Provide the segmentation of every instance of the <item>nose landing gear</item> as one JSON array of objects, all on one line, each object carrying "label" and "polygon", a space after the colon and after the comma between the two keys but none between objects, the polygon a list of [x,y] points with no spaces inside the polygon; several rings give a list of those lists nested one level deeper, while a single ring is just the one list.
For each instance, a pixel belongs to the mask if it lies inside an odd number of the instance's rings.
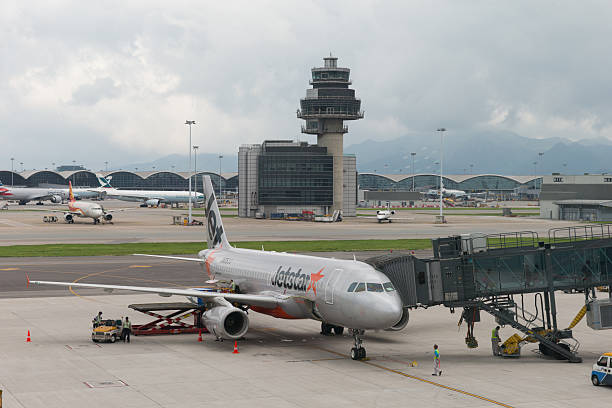
[{"label": "nose landing gear", "polygon": [[364,330],[356,329],[350,329],[350,332],[353,337],[354,341],[354,346],[351,350],[351,359],[356,360],[362,360],[366,358],[366,351],[362,344],[362,340],[361,336],[363,336],[365,332]]}]

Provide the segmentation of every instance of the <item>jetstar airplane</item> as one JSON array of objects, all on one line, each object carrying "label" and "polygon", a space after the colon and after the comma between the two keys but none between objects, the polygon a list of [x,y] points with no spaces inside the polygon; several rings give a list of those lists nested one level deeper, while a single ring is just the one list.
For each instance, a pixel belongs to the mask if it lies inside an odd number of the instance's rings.
[{"label": "jetstar airplane", "polygon": [[208,307],[202,316],[203,323],[210,332],[221,339],[239,339],[247,333],[249,325],[247,310],[253,311],[285,319],[312,319],[320,321],[323,334],[342,334],[345,327],[349,328],[355,342],[350,355],[355,360],[365,358],[366,352],[362,345],[362,337],[365,330],[401,330],[408,323],[408,310],[403,308],[400,297],[387,276],[365,263],[354,260],[341,260],[293,254],[234,248],[227,240],[209,176],[205,176],[205,185],[208,249],[200,251],[197,259],[166,256],[148,255],[164,258],[192,261],[200,263],[209,280],[233,280],[237,285],[236,293],[206,292],[195,289],[158,288],[100,284],[36,281],[28,282],[34,284],[95,288],[102,288],[108,291],[125,290],[153,293],[163,296],[180,295],[201,300]]},{"label": "jetstar airplane", "polygon": [[107,222],[111,221],[113,217],[111,213],[117,211],[123,211],[126,209],[105,210],[100,204],[87,201],[76,201],[73,193],[71,181],[69,184],[69,195],[68,210],[58,210],[52,212],[60,212],[64,214],[64,220],[70,224],[74,224],[74,217],[88,218],[92,218],[94,224],[99,224],[101,219]]}]

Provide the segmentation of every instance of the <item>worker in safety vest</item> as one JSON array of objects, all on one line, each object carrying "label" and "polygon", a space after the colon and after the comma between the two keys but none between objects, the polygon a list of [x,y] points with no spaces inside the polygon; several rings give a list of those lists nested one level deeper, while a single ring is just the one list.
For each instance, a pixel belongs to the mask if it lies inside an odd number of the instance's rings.
[{"label": "worker in safety vest", "polygon": [[434,344],[434,372],[431,374],[435,376],[439,376],[442,374],[442,370],[440,368],[440,355],[437,344]]},{"label": "worker in safety vest", "polygon": [[124,343],[126,342],[130,343],[131,326],[131,322],[130,322],[128,317],[125,317],[125,320],[123,320],[122,325],[122,335]]},{"label": "worker in safety vest", "polygon": [[230,288],[232,293],[235,293],[236,291],[236,284],[232,279],[230,282]]},{"label": "worker in safety vest", "polygon": [[95,328],[101,325],[102,319],[102,311],[98,311],[100,312],[95,316],[93,320],[92,319],[93,327]]},{"label": "worker in safety vest", "polygon": [[501,355],[500,350],[500,339],[499,334],[500,326],[496,326],[492,331],[491,339],[492,345],[492,351],[494,356],[499,356]]}]

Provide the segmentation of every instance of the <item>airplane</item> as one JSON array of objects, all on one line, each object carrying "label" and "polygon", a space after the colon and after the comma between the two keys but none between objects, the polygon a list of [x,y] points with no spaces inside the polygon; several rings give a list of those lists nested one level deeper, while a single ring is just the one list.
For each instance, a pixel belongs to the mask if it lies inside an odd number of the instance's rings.
[{"label": "airplane", "polygon": [[395,210],[391,210],[389,201],[388,203],[387,201],[387,209],[381,210],[377,210],[376,215],[376,217],[379,223],[381,223],[384,221],[388,221],[388,223],[390,223],[395,220],[411,220],[414,218],[402,218],[392,217],[392,215],[395,215]]},{"label": "airplane", "polygon": [[[443,197],[462,198],[466,197],[465,198],[469,197],[469,194],[462,190],[459,190],[442,188],[442,191]],[[424,194],[428,197],[433,198],[439,198],[440,194],[440,190],[438,189],[430,189]]]},{"label": "airplane", "polygon": [[113,218],[111,213],[117,211],[123,211],[126,209],[105,210],[100,204],[87,201],[79,201],[77,202],[74,196],[71,183],[69,180],[69,195],[68,210],[58,210],[52,212],[59,212],[63,213],[65,221],[70,224],[74,224],[74,217],[87,218],[92,218],[94,225],[99,223],[102,218],[105,222],[111,222]]},{"label": "airplane", "polygon": [[347,327],[354,340],[350,358],[357,361],[367,356],[361,340],[365,330],[401,330],[407,325],[409,317],[407,308],[403,308],[401,298],[388,277],[370,265],[356,260],[343,260],[270,251],[235,248],[228,242],[209,175],[205,177],[206,215],[206,236],[208,248],[199,252],[197,258],[179,257],[156,255],[142,255],[199,263],[210,282],[234,280],[236,291],[232,293],[212,292],[193,289],[158,288],[87,283],[32,281],[26,276],[28,284],[50,285],[85,288],[101,288],[108,292],[115,290],[127,290],[149,293],[156,293],[164,297],[177,295],[200,300],[207,307],[202,316],[203,325],[218,339],[238,340],[247,333],[249,327],[248,310],[283,319],[313,319],[321,322],[321,333],[328,335],[333,333],[341,335]]},{"label": "airplane", "polygon": [[[24,205],[30,201],[38,201],[37,205],[42,205],[42,201],[48,200],[55,204],[60,204],[66,200],[69,196],[68,189],[58,187],[54,188],[44,188],[22,187],[4,186],[0,180],[0,200],[10,200],[19,201],[19,205]],[[76,198],[92,198],[98,196],[98,193],[96,193],[84,188],[74,189],[73,192]]]},{"label": "airplane", "polygon": [[[122,190],[113,188],[110,183],[112,176],[107,177],[97,176],[101,188],[91,191],[97,191],[109,197],[124,201],[141,202],[141,207],[152,206],[156,206],[162,203],[166,203],[170,204],[177,203],[187,203],[189,200],[189,191],[161,191],[139,190]],[[192,202],[200,202],[204,201],[204,194],[193,191],[192,194]]]}]

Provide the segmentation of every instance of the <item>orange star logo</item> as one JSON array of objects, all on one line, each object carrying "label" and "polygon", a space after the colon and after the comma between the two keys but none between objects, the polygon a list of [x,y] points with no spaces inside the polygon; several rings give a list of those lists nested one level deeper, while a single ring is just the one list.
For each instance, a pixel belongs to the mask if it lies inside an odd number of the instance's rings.
[{"label": "orange star logo", "polygon": [[307,289],[307,293],[310,289],[312,289],[316,297],[316,283],[325,276],[321,274],[324,268],[320,269],[316,274],[311,274],[310,276],[310,280],[309,285]]},{"label": "orange star logo", "polygon": [[210,279],[214,279],[213,278],[211,271],[211,265],[213,261],[215,258],[213,255],[215,251],[222,248],[222,245],[212,251],[206,259],[205,262],[207,273]]}]

